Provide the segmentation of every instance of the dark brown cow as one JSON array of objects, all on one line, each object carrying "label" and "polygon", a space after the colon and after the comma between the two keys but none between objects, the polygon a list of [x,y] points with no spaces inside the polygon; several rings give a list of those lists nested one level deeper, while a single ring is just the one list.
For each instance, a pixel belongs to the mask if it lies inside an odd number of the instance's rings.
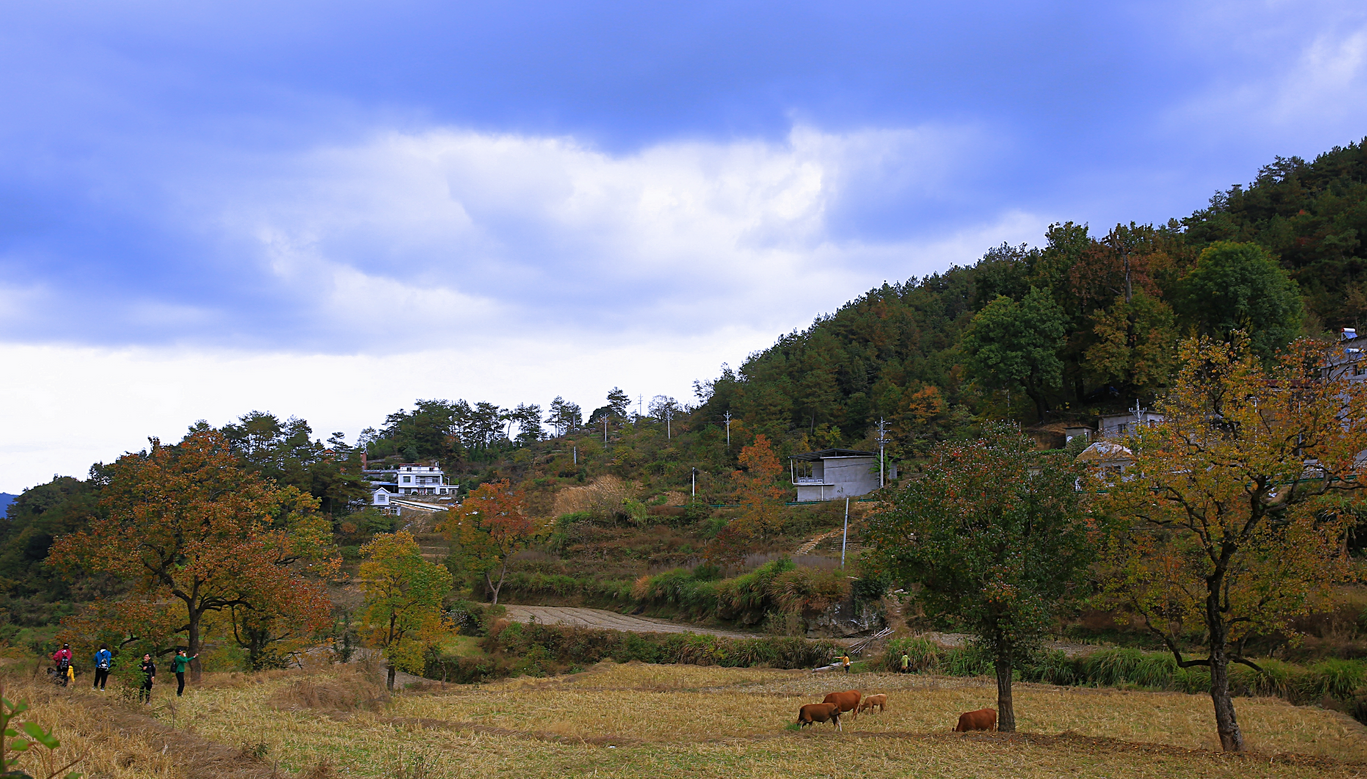
[{"label": "dark brown cow", "polygon": [[987,731],[992,731],[996,729],[997,721],[997,712],[989,707],[980,710],[964,713],[960,715],[958,723],[952,732]]},{"label": "dark brown cow", "polygon": [[848,690],[840,692],[835,692],[827,694],[823,700],[823,703],[834,703],[840,705],[840,712],[853,712],[855,718],[857,718],[859,705],[862,694],[859,690]]},{"label": "dark brown cow", "polygon": [[871,695],[863,699],[858,708],[858,713],[862,714],[863,712],[876,709],[877,711],[881,712],[886,710],[887,697],[885,693],[884,694]]},{"label": "dark brown cow", "polygon": [[819,722],[831,721],[837,730],[844,731],[840,721],[841,710],[838,704],[830,703],[821,703],[819,704],[807,704],[800,707],[798,722],[800,728]]}]

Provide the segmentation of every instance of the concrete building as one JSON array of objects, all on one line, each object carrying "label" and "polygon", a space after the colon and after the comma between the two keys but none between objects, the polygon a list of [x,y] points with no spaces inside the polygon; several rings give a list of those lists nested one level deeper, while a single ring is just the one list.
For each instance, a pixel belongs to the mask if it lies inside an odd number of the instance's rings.
[{"label": "concrete building", "polygon": [[1097,438],[1101,440],[1121,440],[1145,427],[1151,427],[1161,424],[1164,419],[1162,415],[1141,407],[1136,401],[1135,408],[1122,413],[1101,415],[1098,421]]},{"label": "concrete building", "polygon": [[1125,478],[1126,471],[1134,465],[1134,456],[1131,450],[1124,446],[1110,441],[1100,440],[1090,445],[1077,456],[1076,461],[1096,470],[1108,481]]},{"label": "concrete building", "polygon": [[[792,482],[797,491],[797,502],[822,501],[861,496],[879,488],[880,480],[878,454],[874,452],[842,449],[827,449],[793,456],[789,459]],[[886,471],[886,478],[890,480],[896,477],[895,467]]]},{"label": "concrete building", "polygon": [[392,494],[405,495],[423,495],[442,496],[455,494],[457,485],[446,485],[443,471],[438,466],[405,463],[400,465],[374,469],[364,468],[361,474],[371,482],[372,486],[385,489]]},{"label": "concrete building", "polygon": [[1363,351],[1367,346],[1367,336],[1359,337],[1355,328],[1343,328],[1340,333],[1339,345],[1340,349],[1330,357],[1327,369],[1331,376],[1339,376],[1346,375],[1349,381],[1356,382],[1367,381],[1367,360],[1363,360]]},{"label": "concrete building", "polygon": [[422,509],[410,496],[429,496],[439,499],[450,499],[455,496],[458,485],[446,485],[444,473],[438,466],[409,463],[379,468],[366,468],[363,460],[362,475],[371,482],[372,492],[369,505],[382,509],[387,513],[400,514],[402,507]]}]

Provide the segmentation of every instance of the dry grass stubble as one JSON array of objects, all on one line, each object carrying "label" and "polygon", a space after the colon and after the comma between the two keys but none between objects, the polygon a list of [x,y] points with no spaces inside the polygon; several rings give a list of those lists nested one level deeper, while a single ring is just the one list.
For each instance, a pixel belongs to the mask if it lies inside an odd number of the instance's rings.
[{"label": "dry grass stubble", "polygon": [[[703,776],[867,775],[872,776],[1259,776],[1358,775],[1367,759],[1363,727],[1342,715],[1271,700],[1239,699],[1239,712],[1251,746],[1263,757],[1228,757],[1215,751],[1209,700],[1201,696],[1020,686],[1016,697],[1022,734],[952,735],[948,732],[958,712],[993,704],[995,689],[984,680],[887,675],[810,675],[802,672],[607,663],[575,677],[511,680],[495,684],[398,695],[387,708],[282,706],[282,696],[298,696],[301,682],[324,687],[351,684],[332,671],[232,688],[200,690],[180,706],[180,723],[222,743],[267,742],[270,755],[296,771],[328,761],[343,775],[396,776],[405,765],[421,765],[427,777],[490,775],[559,776],[579,774],[654,777],[687,773]],[[889,712],[848,721],[844,734],[820,729],[799,734],[785,731],[800,704],[850,685],[889,695]],[[1277,753],[1298,753],[1309,757],[1268,757]]]}]

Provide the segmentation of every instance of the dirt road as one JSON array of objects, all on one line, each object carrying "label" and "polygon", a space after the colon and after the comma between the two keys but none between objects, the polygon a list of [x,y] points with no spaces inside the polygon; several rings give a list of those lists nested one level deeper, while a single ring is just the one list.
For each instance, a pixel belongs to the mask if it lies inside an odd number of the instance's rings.
[{"label": "dirt road", "polygon": [[543,606],[507,605],[507,618],[522,622],[536,621],[545,624],[565,624],[592,628],[634,632],[681,633],[688,632],[734,638],[756,638],[762,634],[714,629],[645,617],[624,615],[609,611],[588,608]]}]

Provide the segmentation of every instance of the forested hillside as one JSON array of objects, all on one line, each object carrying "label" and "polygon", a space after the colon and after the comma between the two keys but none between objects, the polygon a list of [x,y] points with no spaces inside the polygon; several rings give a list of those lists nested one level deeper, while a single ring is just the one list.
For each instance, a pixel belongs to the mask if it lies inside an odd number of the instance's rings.
[{"label": "forested hillside", "polygon": [[1051,225],[1041,245],[991,248],[977,263],[877,288],[775,344],[701,387],[704,404],[697,414],[712,422],[728,411],[755,429],[800,446],[871,446],[878,419],[886,419],[893,448],[902,457],[918,455],[933,441],[956,435],[976,418],[1010,416],[1026,423],[1072,418],[1155,398],[1168,383],[1178,338],[1193,332],[1223,335],[1233,328],[1247,329],[1259,350],[1268,354],[1295,335],[1325,333],[1367,319],[1362,236],[1367,230],[1367,146],[1359,143],[1325,153],[1312,162],[1280,158],[1260,171],[1253,183],[1215,194],[1208,208],[1164,225],[1121,224],[1105,231],[1069,222]]}]

